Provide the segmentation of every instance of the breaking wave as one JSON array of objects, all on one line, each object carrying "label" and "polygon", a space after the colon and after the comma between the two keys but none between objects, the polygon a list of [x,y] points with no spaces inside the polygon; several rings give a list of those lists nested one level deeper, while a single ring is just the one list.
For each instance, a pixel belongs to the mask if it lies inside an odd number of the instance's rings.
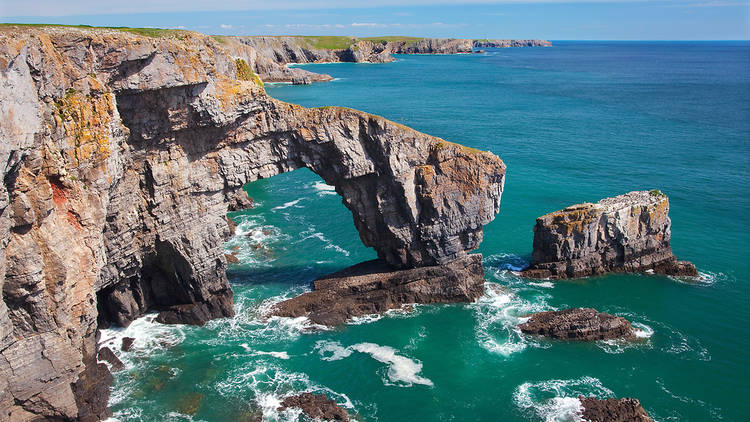
[{"label": "breaking wave", "polygon": [[615,396],[613,392],[602,385],[600,381],[596,378],[585,376],[577,379],[565,380],[550,380],[533,383],[528,381],[517,387],[513,396],[514,403],[525,412],[533,413],[539,418],[547,422],[565,422],[582,421],[581,414],[583,409],[578,396],[603,398]]}]

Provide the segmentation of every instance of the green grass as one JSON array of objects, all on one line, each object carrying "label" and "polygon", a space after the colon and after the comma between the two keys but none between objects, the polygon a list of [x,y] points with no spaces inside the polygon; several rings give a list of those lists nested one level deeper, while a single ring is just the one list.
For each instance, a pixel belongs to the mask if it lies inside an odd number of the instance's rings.
[{"label": "green grass", "polygon": [[665,197],[668,196],[659,190],[655,189],[654,189],[650,191],[649,192],[651,196],[663,197]]},{"label": "green grass", "polygon": [[235,61],[237,72],[237,79],[242,80],[255,82],[259,86],[263,87],[264,85],[261,79],[252,70],[244,59],[238,58]]},{"label": "green grass", "polygon": [[318,49],[346,49],[357,41],[355,38],[346,36],[296,36],[294,37],[303,39],[310,47]]},{"label": "green grass", "polygon": [[0,23],[0,28],[7,27],[30,27],[34,28],[53,27],[66,27],[84,29],[102,29],[115,30],[155,38],[173,35],[179,37],[182,35],[191,31],[172,29],[150,28],[113,27],[98,27],[87,25],[74,25],[52,24],[29,24],[7,23]]},{"label": "green grass", "polygon": [[361,38],[358,40],[370,41],[374,43],[399,42],[414,43],[421,41],[425,38],[419,37],[395,36],[383,36],[381,37],[367,37]]}]

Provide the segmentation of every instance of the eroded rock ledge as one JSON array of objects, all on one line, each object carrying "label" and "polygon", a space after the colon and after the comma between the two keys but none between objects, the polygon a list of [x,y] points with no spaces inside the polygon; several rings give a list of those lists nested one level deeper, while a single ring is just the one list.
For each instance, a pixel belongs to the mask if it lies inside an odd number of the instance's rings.
[{"label": "eroded rock ledge", "polygon": [[287,397],[282,401],[279,410],[284,410],[288,408],[299,408],[309,417],[316,420],[335,421],[349,422],[349,416],[345,409],[341,407],[333,400],[322,394],[303,393],[298,395]]},{"label": "eroded rock ledge", "polygon": [[635,332],[630,323],[624,318],[602,313],[590,308],[573,308],[557,311],[550,311],[533,314],[529,320],[519,325],[519,329],[526,334],[540,335],[551,338],[565,340],[590,341],[616,339],[626,339],[631,340],[635,338]]},{"label": "eroded rock ledge", "polygon": [[579,397],[583,410],[581,416],[585,421],[596,422],[652,422],[651,418],[642,406],[638,399],[630,398],[626,398],[618,399],[614,398],[604,399],[599,399],[591,397]]},{"label": "eroded rock ledge", "polygon": [[367,261],[321,278],[314,281],[314,290],[277,304],[273,311],[273,315],[285,317],[308,317],[312,323],[329,326],[339,325],[354,317],[373,314],[381,314],[388,310],[401,308],[404,304],[421,303],[445,303],[470,302],[479,298],[484,292],[484,272],[480,254],[472,254],[443,265],[422,267],[395,271],[382,260]]},{"label": "eroded rock ledge", "polygon": [[695,265],[685,261],[677,261],[670,246],[671,232],[671,221],[669,217],[669,201],[666,195],[657,190],[647,191],[636,191],[615,197],[604,199],[595,204],[589,203],[574,205],[538,218],[534,230],[532,265],[522,273],[524,277],[539,278],[574,278],[613,272],[648,272],[680,276],[698,276]]},{"label": "eroded rock ledge", "polygon": [[105,366],[96,363],[96,330],[100,323],[126,324],[150,310],[162,310],[166,317],[188,315],[196,321],[232,315],[232,297],[222,244],[229,231],[225,214],[244,183],[306,166],[318,174],[340,194],[364,243],[376,249],[381,259],[399,268],[442,264],[461,259],[481,242],[482,226],[492,220],[499,207],[505,167],[495,155],[449,143],[370,114],[342,108],[307,109],[271,99],[243,63],[214,38],[184,31],[154,39],[115,30],[62,28],[7,28],[0,29],[0,167],[3,173],[0,201],[0,420],[99,420],[107,417],[106,399],[110,377]]}]

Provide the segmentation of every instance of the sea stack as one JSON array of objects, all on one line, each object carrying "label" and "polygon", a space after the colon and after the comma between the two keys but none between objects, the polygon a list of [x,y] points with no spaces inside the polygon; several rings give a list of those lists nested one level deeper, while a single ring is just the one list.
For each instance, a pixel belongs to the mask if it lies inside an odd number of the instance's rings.
[{"label": "sea stack", "polygon": [[659,190],[646,191],[636,191],[610,198],[603,199],[596,203],[581,203],[537,218],[534,234],[532,264],[522,273],[524,277],[557,279],[583,277],[611,272],[649,272],[679,276],[698,276],[694,265],[686,261],[677,261],[670,246],[671,228],[668,197]]}]

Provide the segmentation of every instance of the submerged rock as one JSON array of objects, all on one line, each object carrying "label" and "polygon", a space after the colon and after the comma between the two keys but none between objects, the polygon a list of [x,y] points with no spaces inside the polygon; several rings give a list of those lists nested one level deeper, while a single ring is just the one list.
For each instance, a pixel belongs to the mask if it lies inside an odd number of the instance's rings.
[{"label": "submerged rock", "polygon": [[341,324],[353,317],[374,314],[379,314],[391,309],[397,309],[406,304],[417,303],[443,303],[470,302],[480,297],[484,291],[484,270],[481,263],[481,255],[473,254],[444,265],[401,270],[395,270],[380,260],[366,261],[314,281],[314,290],[299,296],[277,304],[272,313],[277,316],[290,317],[307,316],[313,323],[330,326]]},{"label": "submerged rock", "polygon": [[650,272],[680,276],[698,276],[695,266],[685,261],[677,261],[670,246],[671,230],[671,221],[669,217],[669,202],[667,196],[657,190],[647,191],[636,191],[615,197],[604,199],[595,204],[585,203],[576,205],[539,217],[534,228],[533,256],[530,267],[522,272],[523,276],[533,278],[572,278],[614,272]]},{"label": "submerged rock", "polygon": [[310,418],[329,421],[329,420],[338,421],[349,421],[349,416],[345,409],[337,405],[335,401],[324,395],[309,393],[303,393],[298,395],[287,397],[282,401],[279,410],[283,410],[289,408],[300,408]]},{"label": "submerged rock", "polygon": [[630,322],[623,318],[600,312],[590,308],[571,308],[566,310],[544,312],[533,314],[528,321],[519,325],[520,330],[527,334],[540,335],[556,339],[588,341],[615,339],[634,339],[635,333]]},{"label": "submerged rock", "polygon": [[652,422],[652,420],[639,401],[633,398],[624,398],[620,399],[612,398],[602,400],[597,398],[580,396],[579,399],[581,402],[583,409],[581,416],[585,421],[594,422]]}]

